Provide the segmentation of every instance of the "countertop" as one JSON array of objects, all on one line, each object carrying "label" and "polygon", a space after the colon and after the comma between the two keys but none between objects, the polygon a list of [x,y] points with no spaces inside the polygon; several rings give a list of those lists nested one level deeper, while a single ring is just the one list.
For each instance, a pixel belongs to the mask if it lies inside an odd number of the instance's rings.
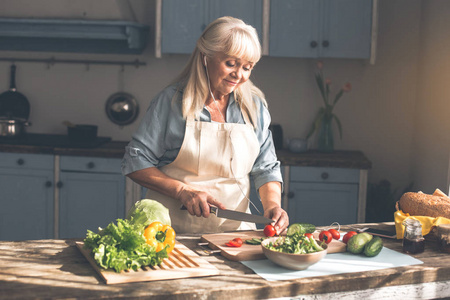
[{"label": "countertop", "polygon": [[[104,137],[104,142],[100,142],[98,146],[92,147],[86,147],[90,145],[79,145],[67,143],[64,139],[65,136],[57,135],[35,134],[28,134],[31,138],[27,140],[0,139],[0,152],[27,153],[43,154],[66,155],[114,158],[122,158],[124,154],[124,150],[128,142],[124,141],[111,141]],[[341,150],[329,152],[321,152],[313,150],[301,153],[293,153],[287,150],[277,150],[277,155],[282,165],[297,166],[328,167],[344,168],[363,169],[371,169],[371,161],[360,151],[347,151]],[[42,142],[42,140],[50,140],[53,138],[56,140],[61,141],[54,146],[49,143]],[[32,140],[41,140],[34,145]]]},{"label": "countertop", "polygon": [[[278,281],[267,281],[239,262],[230,261],[219,255],[201,257],[219,269],[220,274],[215,276],[145,282],[106,285],[74,245],[75,240],[33,240],[35,241],[0,242],[0,299],[23,299],[30,298],[49,299],[62,298],[81,299],[106,298],[147,299],[151,298],[164,299],[261,299],[298,296],[302,299],[314,299],[321,296],[327,299],[398,299],[410,296],[412,292],[414,297],[425,298],[450,297],[448,286],[450,279],[450,255],[439,252],[435,242],[426,240],[426,252],[412,256],[424,262],[424,264],[365,272],[361,272]],[[194,250],[198,249],[199,236],[182,235],[177,238],[179,242]],[[385,247],[401,252],[401,241],[383,239]],[[355,224],[352,228],[370,226],[382,229],[394,223],[382,223],[380,224]],[[445,286],[439,289],[435,285]],[[427,286],[432,289],[431,294]]]}]

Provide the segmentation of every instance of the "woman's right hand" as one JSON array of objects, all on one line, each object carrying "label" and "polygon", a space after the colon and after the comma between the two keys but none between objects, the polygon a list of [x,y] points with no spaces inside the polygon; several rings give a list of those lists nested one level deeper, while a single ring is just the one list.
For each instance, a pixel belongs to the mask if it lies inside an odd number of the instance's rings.
[{"label": "woman's right hand", "polygon": [[187,209],[190,214],[199,217],[204,216],[202,217],[208,218],[210,214],[210,204],[218,207],[221,209],[227,209],[221,202],[217,200],[208,193],[204,191],[196,189],[190,186],[184,186],[178,194],[177,197]]}]

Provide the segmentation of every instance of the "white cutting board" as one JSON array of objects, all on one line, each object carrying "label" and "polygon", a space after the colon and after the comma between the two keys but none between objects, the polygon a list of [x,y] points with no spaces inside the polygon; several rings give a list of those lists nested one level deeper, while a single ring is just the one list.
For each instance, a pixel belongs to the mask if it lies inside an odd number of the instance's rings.
[{"label": "white cutting board", "polygon": [[382,251],[376,257],[367,257],[363,255],[355,255],[348,252],[340,253],[327,254],[324,259],[304,270],[300,271],[289,270],[279,266],[267,259],[254,261],[242,261],[241,263],[247,266],[260,276],[269,281],[284,280],[290,280],[300,278],[331,275],[344,273],[348,273],[368,271],[391,268],[412,265],[422,264],[423,262],[408,255],[383,247]]}]

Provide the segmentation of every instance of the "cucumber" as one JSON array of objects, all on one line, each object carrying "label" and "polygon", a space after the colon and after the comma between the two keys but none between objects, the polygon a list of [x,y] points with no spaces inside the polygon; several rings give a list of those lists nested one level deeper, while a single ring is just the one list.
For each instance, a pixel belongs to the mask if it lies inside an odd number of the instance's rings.
[{"label": "cucumber", "polygon": [[377,236],[365,245],[364,250],[364,254],[369,257],[373,257],[379,254],[381,251],[383,247],[383,242],[381,238]]},{"label": "cucumber", "polygon": [[305,234],[306,233],[313,233],[316,229],[315,225],[307,223],[294,223],[289,226],[286,234],[289,236],[291,236],[297,233],[301,235]]},{"label": "cucumber", "polygon": [[366,245],[368,243],[373,239],[373,236],[368,233],[364,232],[353,236],[348,240],[347,247],[347,251],[348,251],[355,254],[359,254],[363,252]]}]

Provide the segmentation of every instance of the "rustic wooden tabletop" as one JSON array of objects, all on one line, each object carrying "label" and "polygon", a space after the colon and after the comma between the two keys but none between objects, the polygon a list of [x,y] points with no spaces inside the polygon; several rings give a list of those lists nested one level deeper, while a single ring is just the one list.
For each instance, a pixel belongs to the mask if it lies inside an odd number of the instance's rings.
[{"label": "rustic wooden tabletop", "polygon": [[[66,298],[77,299],[116,298],[207,299],[264,299],[296,296],[300,299],[312,299],[320,295],[325,299],[359,299],[363,298],[370,299],[409,297],[408,299],[450,297],[450,255],[439,252],[436,242],[427,240],[425,252],[413,256],[424,264],[365,272],[352,273],[278,281],[267,281],[239,262],[231,261],[219,255],[200,256],[220,270],[220,274],[213,276],[107,285],[94,270],[75,245],[76,240],[34,240],[30,241],[0,242],[0,299],[62,299]],[[179,236],[178,241],[202,255],[201,249],[198,245],[200,236]],[[385,246],[396,251],[402,252],[402,241],[384,239]],[[393,225],[389,223],[369,225],[374,227],[385,228]],[[351,227],[364,227],[369,224],[358,224]]]}]

